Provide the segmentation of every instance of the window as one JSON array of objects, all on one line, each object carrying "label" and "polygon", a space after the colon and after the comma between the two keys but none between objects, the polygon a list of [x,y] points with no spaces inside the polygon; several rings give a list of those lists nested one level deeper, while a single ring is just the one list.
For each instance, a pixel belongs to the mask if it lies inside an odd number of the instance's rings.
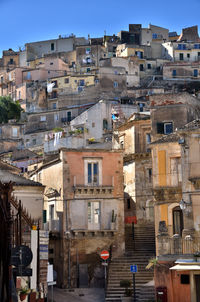
[{"label": "window", "polygon": [[52,106],[53,109],[56,109],[57,105],[56,103],[53,103]]},{"label": "window", "polygon": [[54,220],[54,205],[50,205],[49,208],[49,220]]},{"label": "window", "polygon": [[157,123],[157,133],[162,134],[169,134],[173,132],[173,126],[172,122],[163,122],[165,123],[161,122],[163,123]]},{"label": "window", "polygon": [[50,62],[50,65],[53,65],[53,62]]},{"label": "window", "polygon": [[85,81],[86,80],[83,79],[79,80],[79,86],[85,86]]},{"label": "window", "polygon": [[32,145],[36,145],[36,139],[33,139],[32,141]]},{"label": "window", "polygon": [[176,77],[176,70],[173,70],[172,72],[172,76],[175,77]]},{"label": "window", "polygon": [[40,121],[43,121],[41,122],[46,121],[46,116],[40,116]]},{"label": "window", "polygon": [[184,55],[185,54],[181,53],[179,55],[179,60],[184,60]]},{"label": "window", "polygon": [[31,72],[27,72],[27,77],[26,75],[27,80],[30,80],[31,78]]},{"label": "window", "polygon": [[69,78],[65,78],[64,82],[67,84],[69,83]]},{"label": "window", "polygon": [[55,122],[59,120],[59,118],[58,114],[54,114],[54,120]]},{"label": "window", "polygon": [[90,70],[92,69],[88,68],[87,67],[86,72],[90,72]]},{"label": "window", "polygon": [[98,167],[98,163],[88,163],[88,184],[98,184],[98,173],[99,175],[98,170],[99,170]]},{"label": "window", "polygon": [[18,129],[15,127],[13,127],[12,130],[12,135],[13,137],[17,137],[18,135]]},{"label": "window", "polygon": [[13,58],[10,58],[10,60],[9,64],[13,64],[14,63]]},{"label": "window", "polygon": [[178,50],[185,50],[186,48],[186,44],[178,44]]},{"label": "window", "polygon": [[181,283],[182,284],[190,284],[190,275],[188,274],[181,274],[181,279],[180,277],[181,281],[180,279]]},{"label": "window", "polygon": [[194,76],[194,77],[198,77],[198,70],[196,69],[195,68],[193,72]]},{"label": "window", "polygon": [[143,64],[140,64],[140,71],[144,71],[144,67]]},{"label": "window", "polygon": [[21,97],[21,91],[19,91],[19,100]]},{"label": "window", "polygon": [[115,80],[113,84],[114,88],[117,88],[118,86],[118,82],[116,81]]},{"label": "window", "polygon": [[194,47],[196,49],[200,49],[200,44],[195,44]]},{"label": "window", "polygon": [[190,54],[188,52],[187,57],[188,58],[190,58]]},{"label": "window", "polygon": [[107,119],[103,119],[103,130],[107,130],[108,128],[108,123]]},{"label": "window", "polygon": [[57,91],[52,91],[50,98],[53,99],[57,98]]},{"label": "window", "polygon": [[86,47],[86,54],[90,54],[91,50],[92,49],[88,47],[87,49]]},{"label": "window", "polygon": [[84,169],[85,181],[85,185],[94,186],[102,185],[102,160],[99,158],[89,158],[84,160]]},{"label": "window", "polygon": [[151,183],[152,181],[152,169],[150,168],[148,169],[147,170],[148,182]]},{"label": "window", "polygon": [[170,169],[171,181],[171,185],[174,186],[178,186],[178,185],[182,180],[181,162],[181,161],[180,157],[172,157],[174,158],[170,158]]},{"label": "window", "polygon": [[95,125],[95,122],[92,122],[92,126],[94,129]]},{"label": "window", "polygon": [[151,69],[151,64],[147,64],[147,69]]},{"label": "window", "polygon": [[151,142],[151,137],[150,133],[146,133],[146,148],[147,146],[146,150],[147,152],[151,152],[151,150],[152,149],[148,148],[148,144],[152,143]]},{"label": "window", "polygon": [[157,33],[153,33],[152,36],[153,39],[157,39],[158,37]]},{"label": "window", "polygon": [[71,111],[67,112],[67,121],[70,122],[71,120]]},{"label": "window", "polygon": [[54,51],[54,43],[51,43],[51,51]]},{"label": "window", "polygon": [[118,75],[118,71],[116,69],[114,72],[115,75]]},{"label": "window", "polygon": [[53,81],[52,80],[52,84],[54,84],[54,86],[52,87],[57,88],[58,87],[57,84],[57,80]]},{"label": "window", "polygon": [[200,57],[200,52],[198,52],[198,57]]}]

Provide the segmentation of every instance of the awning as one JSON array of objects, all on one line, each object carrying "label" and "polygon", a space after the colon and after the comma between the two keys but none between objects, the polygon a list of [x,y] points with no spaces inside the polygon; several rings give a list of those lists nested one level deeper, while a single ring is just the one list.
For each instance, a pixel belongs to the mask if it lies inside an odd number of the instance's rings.
[{"label": "awning", "polygon": [[190,264],[190,265],[185,264],[185,265],[178,264],[170,268],[170,270],[176,270],[180,271],[191,270],[200,270],[200,265],[195,264],[193,265]]}]

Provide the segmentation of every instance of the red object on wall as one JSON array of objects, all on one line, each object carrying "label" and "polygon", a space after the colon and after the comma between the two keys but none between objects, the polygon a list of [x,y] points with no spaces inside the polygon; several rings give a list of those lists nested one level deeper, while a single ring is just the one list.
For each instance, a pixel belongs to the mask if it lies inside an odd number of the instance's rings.
[{"label": "red object on wall", "polygon": [[30,302],[36,302],[36,292],[31,292],[29,296]]},{"label": "red object on wall", "polygon": [[157,287],[156,290],[156,301],[163,302],[167,302],[167,287]]},{"label": "red object on wall", "polygon": [[125,218],[125,223],[128,224],[133,224],[131,223],[137,224],[137,217],[135,216],[128,216],[126,217]]}]

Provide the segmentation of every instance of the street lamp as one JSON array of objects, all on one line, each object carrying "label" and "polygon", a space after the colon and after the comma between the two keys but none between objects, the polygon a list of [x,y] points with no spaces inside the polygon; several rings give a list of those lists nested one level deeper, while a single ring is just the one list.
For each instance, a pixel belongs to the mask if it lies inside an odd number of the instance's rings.
[{"label": "street lamp", "polygon": [[192,211],[191,204],[192,206],[192,202],[191,201],[187,202],[183,200],[185,199],[181,199],[180,203],[179,204],[182,211],[187,215],[190,215],[188,214]]}]

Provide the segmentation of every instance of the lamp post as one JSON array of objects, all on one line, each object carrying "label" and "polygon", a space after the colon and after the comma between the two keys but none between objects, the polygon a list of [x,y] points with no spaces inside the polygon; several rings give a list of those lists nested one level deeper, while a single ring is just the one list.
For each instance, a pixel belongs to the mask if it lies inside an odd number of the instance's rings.
[{"label": "lamp post", "polygon": [[71,286],[71,235],[70,231],[66,231],[66,238],[68,241],[68,287],[70,290]]},{"label": "lamp post", "polygon": [[187,202],[183,199],[182,198],[179,204],[181,209],[185,214],[187,216],[191,213],[192,209],[192,203],[191,201]]}]

